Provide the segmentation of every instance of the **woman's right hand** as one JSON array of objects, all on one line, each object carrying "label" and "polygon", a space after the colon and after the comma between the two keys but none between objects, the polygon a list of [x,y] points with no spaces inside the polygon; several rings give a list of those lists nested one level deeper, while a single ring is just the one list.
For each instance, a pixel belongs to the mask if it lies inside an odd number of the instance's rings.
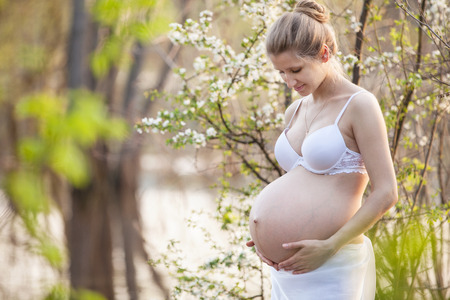
[{"label": "woman's right hand", "polygon": [[246,246],[251,247],[255,247],[255,249],[256,253],[263,262],[270,266],[274,268],[278,271],[279,269],[278,264],[274,262],[262,255],[256,247],[254,242],[251,240],[246,243]]}]

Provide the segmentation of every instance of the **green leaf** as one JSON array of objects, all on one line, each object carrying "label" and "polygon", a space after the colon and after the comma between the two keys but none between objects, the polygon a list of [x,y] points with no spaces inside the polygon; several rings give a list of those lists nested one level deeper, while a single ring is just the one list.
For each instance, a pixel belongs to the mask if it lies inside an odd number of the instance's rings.
[{"label": "green leaf", "polygon": [[22,170],[10,174],[7,179],[7,189],[17,207],[20,212],[35,214],[42,212],[48,212],[49,208],[49,201],[44,192],[40,175],[34,172]]},{"label": "green leaf", "polygon": [[63,261],[63,256],[60,250],[57,246],[52,243],[48,241],[43,241],[40,246],[39,252],[40,252],[42,256],[46,258],[51,265],[56,268],[58,268],[62,267]]},{"label": "green leaf", "polygon": [[30,117],[34,117],[41,121],[44,121],[49,118],[57,115],[61,115],[64,113],[66,101],[60,98],[55,97],[47,94],[35,94],[24,98],[20,100],[16,107],[16,111],[19,117],[23,118]]},{"label": "green leaf", "polygon": [[19,141],[19,146],[18,148],[20,159],[29,163],[34,163],[38,164],[43,163],[46,155],[46,146],[42,140],[37,138],[24,138]]},{"label": "green leaf", "polygon": [[67,122],[69,129],[69,133],[72,138],[83,146],[89,146],[91,145],[104,134],[104,129],[111,125],[115,128],[117,122],[115,119],[110,125],[106,107],[99,96],[85,91],[78,91],[73,94],[73,105],[68,117]]},{"label": "green leaf", "polygon": [[100,294],[90,290],[80,289],[74,292],[73,293],[71,299],[76,300],[105,300],[107,299]]},{"label": "green leaf", "polygon": [[118,0],[97,0],[92,8],[92,13],[95,19],[101,23],[107,25],[114,26],[120,18],[122,11],[126,4],[126,1]]},{"label": "green leaf", "polygon": [[97,78],[100,78],[106,75],[110,67],[110,60],[107,54],[108,53],[101,52],[97,52],[92,55],[91,60],[91,68],[94,74]]},{"label": "green leaf", "polygon": [[53,146],[49,155],[49,163],[52,169],[59,174],[64,176],[74,185],[80,187],[87,183],[89,176],[89,170],[88,163],[84,154],[78,147],[69,141],[61,141],[57,144]]},{"label": "green leaf", "polygon": [[51,289],[49,293],[44,299],[47,300],[68,300],[69,298],[70,290],[62,284],[55,284]]},{"label": "green leaf", "polygon": [[116,140],[122,140],[127,137],[127,136],[131,131],[131,129],[129,125],[122,119],[116,118],[112,118],[103,123],[103,128],[101,132],[102,133],[102,137],[109,139]]}]

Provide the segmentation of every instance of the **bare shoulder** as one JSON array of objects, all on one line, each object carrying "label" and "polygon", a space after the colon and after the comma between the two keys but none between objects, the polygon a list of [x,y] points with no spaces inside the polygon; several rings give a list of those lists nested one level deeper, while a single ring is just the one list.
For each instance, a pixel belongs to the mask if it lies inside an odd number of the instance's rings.
[{"label": "bare shoulder", "polygon": [[371,92],[365,91],[354,96],[354,98],[348,108],[352,116],[353,121],[362,122],[373,120],[373,118],[379,118],[381,115],[381,108],[379,103],[376,97]]},{"label": "bare shoulder", "polygon": [[365,111],[369,112],[372,110],[379,110],[380,108],[379,102],[378,102],[377,98],[373,94],[369,92],[364,90],[364,91],[354,96],[354,98],[351,104],[352,109],[353,109],[360,112]]},{"label": "bare shoulder", "polygon": [[371,140],[377,137],[385,139],[386,130],[386,126],[380,105],[376,97],[371,93],[366,91],[356,95],[349,106],[351,118],[351,124],[353,132],[357,138],[361,141],[361,137],[370,137]]}]

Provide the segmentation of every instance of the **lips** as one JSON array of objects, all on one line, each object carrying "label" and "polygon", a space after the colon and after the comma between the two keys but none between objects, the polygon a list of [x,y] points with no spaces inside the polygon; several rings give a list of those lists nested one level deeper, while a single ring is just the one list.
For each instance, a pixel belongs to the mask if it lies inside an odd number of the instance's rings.
[{"label": "lips", "polygon": [[294,86],[295,91],[299,92],[303,90],[305,85],[303,83],[303,85],[295,87]]}]

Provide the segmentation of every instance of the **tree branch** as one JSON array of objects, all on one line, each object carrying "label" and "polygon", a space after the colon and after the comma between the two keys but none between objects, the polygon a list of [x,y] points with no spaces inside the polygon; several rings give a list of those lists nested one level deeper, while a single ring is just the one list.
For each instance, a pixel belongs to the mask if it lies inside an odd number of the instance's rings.
[{"label": "tree branch", "polygon": [[[412,101],[412,97],[415,90],[414,84],[407,84],[405,92],[404,97],[402,101],[398,110],[397,116],[397,120],[394,131],[394,135],[392,144],[391,148],[391,152],[392,158],[394,158],[399,144],[404,122],[406,118],[406,116],[410,102]],[[420,29],[418,32],[418,44],[416,58],[413,70],[414,74],[418,72],[421,66],[422,54],[422,32]],[[423,19],[423,13],[425,10],[426,4],[426,0],[422,0],[421,5],[421,11],[420,15]]]},{"label": "tree branch", "polygon": [[437,109],[435,112],[435,116],[430,138],[429,144],[426,156],[423,170],[422,170],[420,182],[413,199],[413,209],[416,204],[421,191],[424,184],[424,179],[431,155],[432,150],[433,140],[434,140],[437,128],[439,114]]},{"label": "tree branch", "polygon": [[[447,49],[450,49],[450,44],[443,40],[443,38],[434,31],[429,24],[425,23],[423,19],[423,14],[424,10],[423,9],[420,15],[420,18],[418,19],[407,9],[403,3],[400,3],[396,0],[395,1],[395,2],[399,8],[416,21],[420,26],[419,26],[421,30],[423,30],[422,26],[425,26],[438,40],[444,44]],[[432,37],[426,33],[430,38],[430,39],[434,39]]]},{"label": "tree branch", "polygon": [[359,84],[360,78],[360,66],[362,54],[362,47],[364,40],[364,34],[366,26],[368,13],[369,13],[372,0],[364,0],[364,2],[359,21],[361,25],[360,29],[359,30],[356,35],[355,50],[355,55],[358,59],[355,63],[353,67],[353,77],[352,82],[355,84]]}]

